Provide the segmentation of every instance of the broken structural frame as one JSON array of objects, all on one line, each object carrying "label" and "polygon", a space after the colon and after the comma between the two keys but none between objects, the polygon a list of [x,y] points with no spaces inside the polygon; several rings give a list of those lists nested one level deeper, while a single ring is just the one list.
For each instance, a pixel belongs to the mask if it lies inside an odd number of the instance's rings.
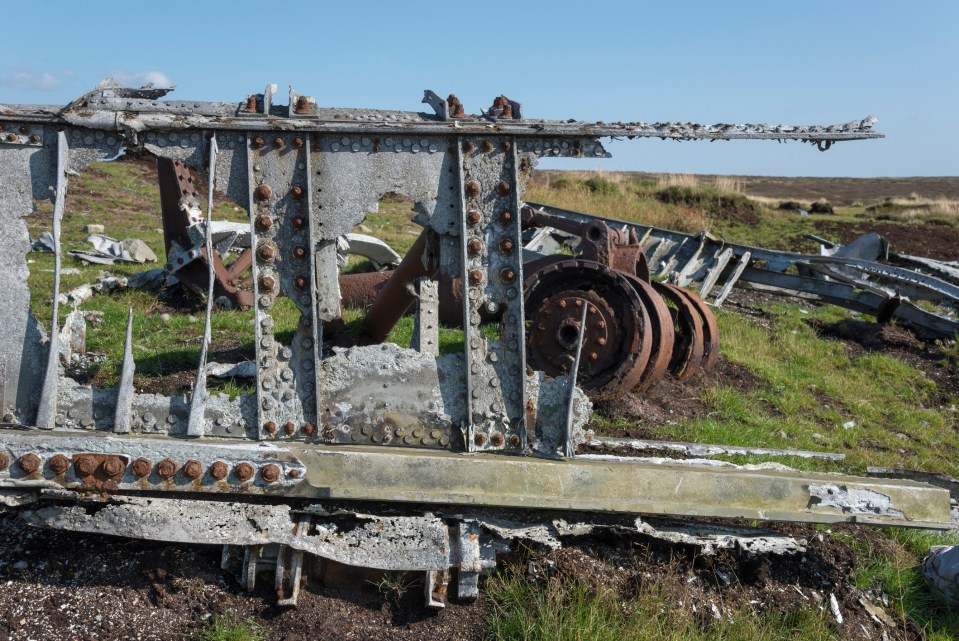
[{"label": "broken structural frame", "polygon": [[[430,603],[440,602],[452,566],[461,594],[475,594],[475,578],[486,565],[476,548],[495,532],[494,514],[509,508],[527,510],[529,524],[550,509],[585,513],[584,519],[601,520],[602,513],[665,514],[949,528],[948,492],[919,483],[739,467],[571,455],[590,414],[590,404],[569,378],[546,379],[541,372],[526,372],[519,201],[535,162],[542,156],[606,157],[599,137],[656,137],[676,139],[796,139],[827,147],[836,141],[875,138],[871,119],[830,127],[569,122],[524,119],[520,105],[501,96],[480,116],[465,115],[458,100],[424,94],[435,113],[323,108],[291,88],[287,105],[274,104],[275,86],[235,103],[159,100],[168,89],[128,89],[105,83],[66,106],[0,105],[0,221],[7,232],[0,239],[0,322],[6,331],[0,350],[0,498],[34,523],[160,540],[206,540],[189,525],[207,513],[223,517],[211,524],[232,545],[244,546],[248,581],[270,545],[284,604],[294,602],[304,551],[337,558],[356,547],[351,562],[392,570],[428,570]],[[81,384],[63,373],[58,358],[61,227],[69,177],[94,161],[110,159],[131,148],[206,170],[209,192],[220,191],[250,212],[257,391],[234,399],[211,395],[199,383],[189,398],[137,393],[133,387],[135,326],[129,314],[120,384],[109,390]],[[419,351],[390,344],[331,351],[324,327],[340,316],[336,240],[353,229],[388,191],[411,198],[420,222],[433,232],[425,251],[446,277],[468,277],[462,316],[464,353],[437,355],[421,340]],[[25,221],[35,201],[53,197],[54,308],[49,339],[31,312],[25,255],[30,247]],[[273,307],[279,295],[289,296],[301,314],[292,338],[274,332]],[[223,497],[244,513],[260,510],[281,524],[264,535],[240,528]],[[492,304],[503,310],[500,337],[491,339],[479,331],[480,309]],[[208,260],[207,311],[197,381],[204,381],[215,270]],[[419,300],[420,328],[435,328],[436,295]],[[327,515],[335,510],[353,521],[335,536]],[[403,543],[410,527],[423,544],[413,550]],[[212,247],[210,198],[203,247]],[[86,501],[102,503],[92,513],[71,506]],[[480,513],[478,530],[460,511]],[[437,523],[442,505],[455,512]],[[397,511],[414,521],[390,520]],[[467,251],[476,239],[482,251]]]},{"label": "broken structural frame", "polygon": [[[537,203],[528,203],[531,207],[548,215],[581,222],[601,221],[617,229],[626,229],[637,236],[652,275],[683,287],[699,282],[699,295],[717,307],[722,305],[734,287],[824,302],[875,316],[881,322],[895,320],[927,338],[954,338],[959,332],[959,268],[956,264],[888,252],[888,242],[877,234],[865,234],[844,247],[813,236],[824,245],[821,255],[767,249],[735,243],[704,232],[692,234],[578,212]],[[558,229],[546,228],[527,240],[527,249],[531,257],[554,255],[571,236]],[[927,301],[944,307],[950,313],[941,313],[916,304],[911,301]]]}]

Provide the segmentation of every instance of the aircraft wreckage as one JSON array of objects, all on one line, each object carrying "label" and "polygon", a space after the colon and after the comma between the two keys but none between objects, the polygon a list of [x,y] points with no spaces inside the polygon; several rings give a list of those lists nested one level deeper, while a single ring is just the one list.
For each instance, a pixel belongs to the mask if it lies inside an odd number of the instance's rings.
[{"label": "aircraft wreckage", "polygon": [[[646,519],[670,515],[951,528],[949,491],[914,481],[801,472],[789,469],[578,454],[592,406],[577,382],[594,381],[607,344],[633,356],[599,383],[639,385],[651,362],[665,367],[651,312],[663,312],[635,252],[610,254],[609,232],[626,247],[641,239],[608,226],[564,227],[592,244],[592,255],[553,262],[534,273],[523,264],[523,220],[563,230],[550,213],[523,211],[522,193],[540,157],[607,157],[601,137],[695,140],[767,139],[805,141],[825,150],[838,141],[878,138],[871,118],[838,126],[698,125],[687,123],[599,123],[529,119],[518,102],[499,96],[481,115],[468,115],[458,100],[424,92],[429,113],[325,108],[291,88],[287,105],[276,104],[274,87],[234,103],[159,100],[168,90],[123,88],[106,83],[65,106],[0,105],[0,289],[4,296],[0,350],[0,490],[4,503],[33,525],[167,541],[224,545],[224,565],[236,565],[249,588],[264,566],[274,571],[279,603],[294,604],[306,559],[315,557],[361,567],[424,572],[428,602],[440,606],[448,594],[475,598],[479,573],[495,564],[495,554],[522,538],[554,544],[566,533],[601,526],[650,528]],[[195,388],[189,398],[135,392],[132,321],[128,321],[121,379],[115,389],[93,389],[66,376],[59,362],[60,229],[70,177],[93,161],[115,158],[126,150],[142,150],[200,172],[209,183],[208,224],[215,189],[249,210],[252,290],[246,302],[255,310],[256,392],[233,399],[207,393],[205,372],[217,267],[210,223],[184,258],[206,267],[207,314]],[[326,332],[340,317],[337,244],[390,191],[410,198],[423,228],[413,283],[416,320],[413,350],[386,343],[333,349]],[[50,337],[31,313],[26,254],[31,246],[25,222],[37,200],[52,199],[55,279]],[[463,352],[438,356],[439,281],[458,279]],[[301,315],[294,335],[274,334],[274,306],[278,296],[290,297]],[[479,326],[491,315],[499,321],[499,336],[491,339]],[[551,343],[546,356],[528,357],[529,342]],[[183,210],[203,209],[194,201],[180,199]],[[559,318],[546,317],[552,306],[567,310]]]}]

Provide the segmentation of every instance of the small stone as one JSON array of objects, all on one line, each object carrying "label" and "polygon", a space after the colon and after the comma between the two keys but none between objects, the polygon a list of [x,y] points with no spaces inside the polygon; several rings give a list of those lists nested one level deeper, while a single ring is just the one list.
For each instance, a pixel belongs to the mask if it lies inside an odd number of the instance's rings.
[{"label": "small stone", "polygon": [[788,438],[788,434],[783,430],[779,430],[775,432],[775,435],[782,439],[786,439]]},{"label": "small stone", "polygon": [[818,441],[818,440],[822,440],[824,438],[823,435],[817,432],[812,433],[812,438]]},{"label": "small stone", "polygon": [[361,224],[356,227],[356,228],[359,232],[368,234],[372,233],[373,230],[365,225]]},{"label": "small stone", "polygon": [[85,232],[89,234],[102,234],[106,231],[104,225],[98,224],[87,224],[84,228]]},{"label": "small stone", "polygon": [[171,315],[168,313],[162,313],[160,316],[161,321],[166,324],[170,323],[172,319]]},{"label": "small stone", "polygon": [[26,562],[22,560],[13,564],[13,569],[21,571],[26,570],[28,566],[27,562]]},{"label": "small stone", "polygon": [[157,262],[157,256],[145,242],[139,239],[126,239],[121,242],[122,247],[129,255],[131,259],[138,263],[153,262]]},{"label": "small stone", "polygon": [[843,423],[842,427],[847,430],[852,428],[856,426],[856,422],[853,420]]}]

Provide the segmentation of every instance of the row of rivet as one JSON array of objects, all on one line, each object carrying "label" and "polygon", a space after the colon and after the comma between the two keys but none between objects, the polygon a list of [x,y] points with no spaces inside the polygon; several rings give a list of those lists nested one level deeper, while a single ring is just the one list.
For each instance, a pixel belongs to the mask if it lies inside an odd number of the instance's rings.
[{"label": "row of rivet", "polygon": [[[155,469],[158,476],[167,479],[173,478],[178,470],[182,470],[184,477],[190,480],[198,480],[203,476],[204,468],[202,463],[194,459],[189,460],[180,468],[176,462],[168,457],[160,461],[154,466],[150,460],[142,457],[131,462],[130,471],[135,478],[146,478]],[[78,455],[72,462],[77,478],[87,478],[100,471],[109,478],[122,477],[127,465],[121,456]],[[40,471],[43,463],[39,456],[33,453],[21,455],[17,460],[17,465],[26,476]],[[62,454],[55,454],[46,461],[47,468],[56,475],[65,474],[71,466],[71,459]],[[257,470],[253,463],[241,462],[233,466],[233,475],[239,482],[247,482],[253,478]],[[259,467],[259,475],[266,483],[273,483],[279,480],[282,471],[278,465],[270,463]],[[230,471],[230,465],[223,461],[215,461],[208,468],[210,477],[218,481],[226,480]],[[6,452],[0,452],[0,471],[10,468],[10,458]],[[298,468],[288,470],[287,475],[292,478],[297,478],[302,474]]]},{"label": "row of rivet", "polygon": [[[300,273],[292,278],[293,291],[285,292],[297,305],[301,313],[299,338],[307,349],[311,349],[312,300],[308,292],[311,286],[309,263],[309,229],[305,198],[308,187],[294,181],[287,194],[277,193],[262,173],[261,167],[258,162],[252,168],[258,175],[253,193],[257,213],[254,219],[256,238],[255,262],[258,293],[256,312],[260,338],[258,343],[259,395],[261,409],[268,414],[281,403],[287,404],[294,399],[296,383],[290,347],[281,345],[272,335],[274,322],[270,312],[280,288],[280,279],[276,261],[285,259],[274,239],[278,234],[276,212],[271,209],[288,194],[293,205],[286,210],[293,215],[284,217],[289,220],[292,263]],[[291,151],[298,154],[306,145],[305,137],[295,136],[289,142],[287,137],[257,135],[250,141],[252,150],[262,155],[272,152],[285,154]],[[277,434],[276,420],[262,420],[261,431],[264,436],[271,437]],[[287,436],[293,436],[299,432],[292,422],[286,422]],[[306,165],[302,160],[294,160],[296,172],[304,172]],[[306,423],[303,433],[308,437],[312,431],[312,424]],[[303,369],[312,368],[313,362],[310,358],[308,363],[302,362]]]},{"label": "row of rivet", "polygon": [[43,131],[42,127],[23,125],[18,125],[10,123],[0,123],[0,142],[7,144],[14,144],[36,146],[42,145],[43,139],[42,135]]},{"label": "row of rivet", "polygon": [[[479,327],[481,320],[479,309],[482,304],[488,312],[494,313],[503,306],[507,306],[519,296],[519,291],[515,285],[517,271],[513,265],[513,256],[516,245],[510,237],[516,214],[508,207],[492,206],[495,216],[483,216],[481,199],[485,189],[471,170],[471,165],[480,162],[497,162],[491,158],[470,156],[478,148],[473,141],[467,140],[462,143],[464,184],[463,189],[466,201],[464,240],[466,247],[467,296],[470,307],[466,321],[470,326],[470,340],[467,346],[471,379],[471,421],[476,426],[486,425],[490,435],[478,430],[474,432],[473,443],[478,448],[500,448],[507,444],[517,447],[521,444],[519,437],[507,439],[495,426],[500,425],[508,431],[509,422],[504,408],[497,398],[498,390],[488,408],[479,405],[482,395],[476,385],[481,384],[475,377],[490,372],[490,367],[481,366],[485,357],[494,368],[499,359],[495,351],[488,352]],[[494,200],[499,202],[513,195],[514,187],[509,180],[501,180],[486,189],[495,192]],[[479,143],[479,150],[489,154],[497,147],[488,139]],[[501,140],[499,147],[506,154],[513,148],[509,140]],[[491,389],[499,386],[499,379],[494,374],[487,382]],[[507,339],[503,342],[513,351],[519,349],[518,343]],[[496,253],[485,254],[488,236]],[[501,162],[503,167],[510,169],[508,161],[504,158]],[[488,272],[496,273],[495,278],[487,279]]]}]

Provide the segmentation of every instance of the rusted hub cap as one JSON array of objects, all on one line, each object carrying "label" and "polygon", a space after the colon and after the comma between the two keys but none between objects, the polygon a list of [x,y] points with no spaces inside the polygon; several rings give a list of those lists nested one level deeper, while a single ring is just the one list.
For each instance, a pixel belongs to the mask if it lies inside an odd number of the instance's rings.
[{"label": "rusted hub cap", "polygon": [[601,264],[579,258],[555,262],[529,275],[525,284],[525,307],[530,329],[527,344],[527,358],[531,366],[551,376],[566,375],[573,365],[583,308],[588,307],[577,383],[593,400],[609,400],[625,394],[637,384],[648,361],[651,347],[648,316],[638,295],[625,276]]}]

